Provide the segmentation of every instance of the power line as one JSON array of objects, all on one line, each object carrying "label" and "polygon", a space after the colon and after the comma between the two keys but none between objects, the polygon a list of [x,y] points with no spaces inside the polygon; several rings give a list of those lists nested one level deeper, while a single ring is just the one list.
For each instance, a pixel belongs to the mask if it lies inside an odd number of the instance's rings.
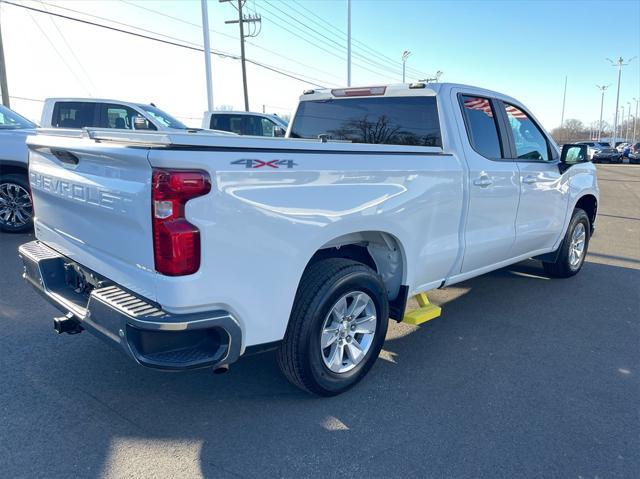
[{"label": "power line", "polygon": [[[94,91],[98,89],[92,81],[88,73],[70,45],[62,31],[60,29],[52,16],[48,16],[50,20],[57,31],[73,57],[84,74],[87,80]],[[42,0],[38,0],[40,4],[42,4],[44,9],[46,10],[45,4]]]},{"label": "power line", "polygon": [[[3,3],[16,7],[38,12],[97,27],[129,35],[170,45],[195,51],[204,52],[204,49],[190,42],[178,39],[183,44],[175,41],[167,40],[146,35],[82,19],[76,18],[58,13],[50,12],[26,5],[17,4],[3,0]],[[278,74],[321,88],[325,88],[325,86],[317,82],[321,81],[306,75],[289,72],[286,70],[277,68],[264,63],[259,62],[247,58],[246,61],[250,63]],[[227,52],[211,50],[211,53],[219,57],[228,58],[239,60],[238,56]],[[166,35],[153,32],[146,30],[156,35],[172,38]]]},{"label": "power line", "polygon": [[[346,48],[343,42],[331,38],[303,22],[299,19],[289,14],[267,0],[263,1],[274,9],[298,23],[315,34],[325,39],[342,50],[348,49]],[[353,53],[353,55],[359,57],[363,61],[367,62],[375,68],[379,68],[387,72],[391,72],[395,75],[399,75],[399,70],[393,71],[388,65],[377,62],[357,53]]]},{"label": "power line", "polygon": [[[248,40],[245,40],[247,44],[259,49],[275,55],[279,58],[282,58],[304,67],[329,76],[336,79],[340,79],[335,74],[319,69],[316,67],[306,64],[295,59],[284,55],[280,52],[274,51],[252,42]],[[137,4],[127,0],[118,0],[121,2],[129,5],[173,20],[193,27],[199,29],[203,28],[201,25],[181,18],[170,15],[158,10],[143,6]],[[236,40],[236,37],[210,28],[210,32],[231,39]],[[76,12],[77,13],[83,13],[81,12]]]},{"label": "power line", "polygon": [[57,55],[67,68],[71,74],[75,77],[78,82],[87,92],[91,97],[91,93],[90,91],[79,77],[73,68],[69,64],[61,53],[38,22],[37,19],[32,16],[31,12],[28,12],[29,16],[39,30],[45,38]]},{"label": "power line", "polygon": [[[311,45],[343,61],[347,61],[345,57],[341,56],[333,51],[325,48],[326,44],[330,48],[334,48],[333,45],[328,45],[327,41],[311,36],[307,37],[305,32],[299,27],[293,24],[276,13],[270,10],[267,10],[270,16],[272,15],[291,27],[303,32],[302,34],[293,31],[274,20],[272,17],[263,15],[263,18],[268,20],[275,25]],[[381,75],[381,72],[372,70],[370,68],[354,62],[353,63],[361,68],[377,75]],[[383,72],[382,76],[388,79],[387,74]],[[323,45],[322,47],[319,43]]]},{"label": "power line", "polygon": [[[321,21],[325,25],[322,25],[309,16],[299,10],[294,9],[289,5],[290,8],[310,21],[323,28],[327,28],[328,27],[336,31],[346,39],[347,33],[321,17],[316,13],[310,10],[297,0],[291,0],[291,2],[296,4],[300,8],[307,12],[312,16]],[[352,37],[352,42],[364,50],[368,51],[370,55],[377,57],[383,61],[395,64],[397,60],[383,54],[369,46],[367,44]],[[427,74],[414,68],[407,68],[407,71],[416,76],[427,76]]]},{"label": "power line", "polygon": [[44,100],[31,98],[19,96],[15,96],[11,95],[10,98],[15,99],[17,99],[25,101],[30,101],[35,102],[44,103]]}]

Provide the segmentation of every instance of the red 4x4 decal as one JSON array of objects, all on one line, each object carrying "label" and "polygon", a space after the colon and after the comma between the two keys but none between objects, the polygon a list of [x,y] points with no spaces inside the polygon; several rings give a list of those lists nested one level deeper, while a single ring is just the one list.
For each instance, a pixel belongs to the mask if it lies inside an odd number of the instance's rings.
[{"label": "red 4x4 decal", "polygon": [[230,163],[236,165],[245,165],[245,168],[251,168],[255,169],[264,167],[277,169],[281,167],[292,168],[298,165],[292,160],[274,160],[266,161],[254,159],[239,159],[241,160],[236,160]]}]

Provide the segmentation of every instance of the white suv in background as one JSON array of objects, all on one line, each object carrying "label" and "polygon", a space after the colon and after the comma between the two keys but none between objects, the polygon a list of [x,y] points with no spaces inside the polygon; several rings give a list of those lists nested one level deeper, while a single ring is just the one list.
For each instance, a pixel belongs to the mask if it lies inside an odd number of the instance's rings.
[{"label": "white suv in background", "polygon": [[273,137],[284,137],[288,126],[287,121],[276,115],[252,112],[222,111],[208,111],[204,113],[202,129],[220,130],[242,135]]},{"label": "white suv in background", "polygon": [[86,127],[115,129],[165,131],[188,130],[189,128],[171,115],[158,108],[153,104],[147,104],[127,102],[117,100],[85,98],[47,98],[45,102],[42,113],[41,124],[43,128],[60,128],[77,129]]}]

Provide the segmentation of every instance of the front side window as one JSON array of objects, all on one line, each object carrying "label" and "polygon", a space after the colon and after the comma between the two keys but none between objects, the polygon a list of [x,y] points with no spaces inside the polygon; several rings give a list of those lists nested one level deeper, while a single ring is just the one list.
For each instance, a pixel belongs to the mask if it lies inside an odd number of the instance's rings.
[{"label": "front side window", "polygon": [[139,113],[132,109],[125,106],[110,104],[105,104],[103,107],[101,127],[105,128],[126,129],[133,129],[133,119],[139,115]]},{"label": "front side window", "polygon": [[515,144],[517,158],[521,160],[532,161],[549,161],[550,159],[548,144],[545,137],[538,127],[525,112],[513,105],[505,103],[505,108],[508,120],[513,136]]},{"label": "front side window", "polygon": [[270,120],[265,118],[261,118],[261,124],[262,136],[271,137],[275,136],[274,135],[274,128],[277,126]]},{"label": "front side window", "polygon": [[52,125],[53,127],[66,128],[75,128],[94,127],[98,126],[96,116],[96,103],[88,102],[59,102],[55,104]]},{"label": "front side window", "polygon": [[328,139],[356,143],[431,146],[442,147],[439,121],[435,97],[380,97],[376,98],[354,98],[305,101],[300,102],[291,130],[291,138],[317,139],[322,135]]},{"label": "front side window", "polygon": [[475,151],[486,158],[493,159],[499,159],[503,157],[496,121],[496,116],[490,100],[486,98],[469,96],[462,96],[462,106],[470,142]]}]

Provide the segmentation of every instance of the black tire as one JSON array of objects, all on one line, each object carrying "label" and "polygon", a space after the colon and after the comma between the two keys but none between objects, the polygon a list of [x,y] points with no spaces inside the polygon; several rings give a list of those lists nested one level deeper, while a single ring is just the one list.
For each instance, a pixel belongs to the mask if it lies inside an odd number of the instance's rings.
[{"label": "black tire", "polygon": [[[282,371],[291,383],[306,391],[323,396],[331,396],[339,394],[352,387],[366,375],[379,355],[387,332],[389,309],[385,287],[380,277],[370,268],[359,262],[342,258],[329,258],[315,263],[308,267],[303,276],[297,292],[285,337],[278,351],[278,362]],[[334,306],[342,297],[352,292],[365,292],[375,304],[376,326],[370,346],[363,358],[353,369],[342,373],[333,372],[325,365],[320,340],[324,323]]]},{"label": "black tire", "polygon": [[[2,211],[3,201],[11,200],[10,195],[18,190],[27,194],[29,205],[26,209],[20,209],[29,212],[28,219],[25,223],[19,220],[19,216],[16,216],[8,212],[4,215],[0,214],[0,231],[15,233],[24,233],[30,231],[33,226],[32,220],[33,212],[31,193],[28,181],[26,175],[14,174],[0,175],[0,212]],[[21,211],[20,215],[26,218]]]},{"label": "black tire", "polygon": [[[553,263],[544,261],[543,265],[544,271],[549,275],[554,277],[565,278],[576,275],[581,269],[588,251],[588,247],[591,233],[591,229],[589,217],[583,209],[576,208],[573,213],[570,223],[561,246],[557,260]],[[585,234],[583,251],[578,263],[573,265],[570,259],[570,252],[573,235],[580,224],[584,227]]]}]

